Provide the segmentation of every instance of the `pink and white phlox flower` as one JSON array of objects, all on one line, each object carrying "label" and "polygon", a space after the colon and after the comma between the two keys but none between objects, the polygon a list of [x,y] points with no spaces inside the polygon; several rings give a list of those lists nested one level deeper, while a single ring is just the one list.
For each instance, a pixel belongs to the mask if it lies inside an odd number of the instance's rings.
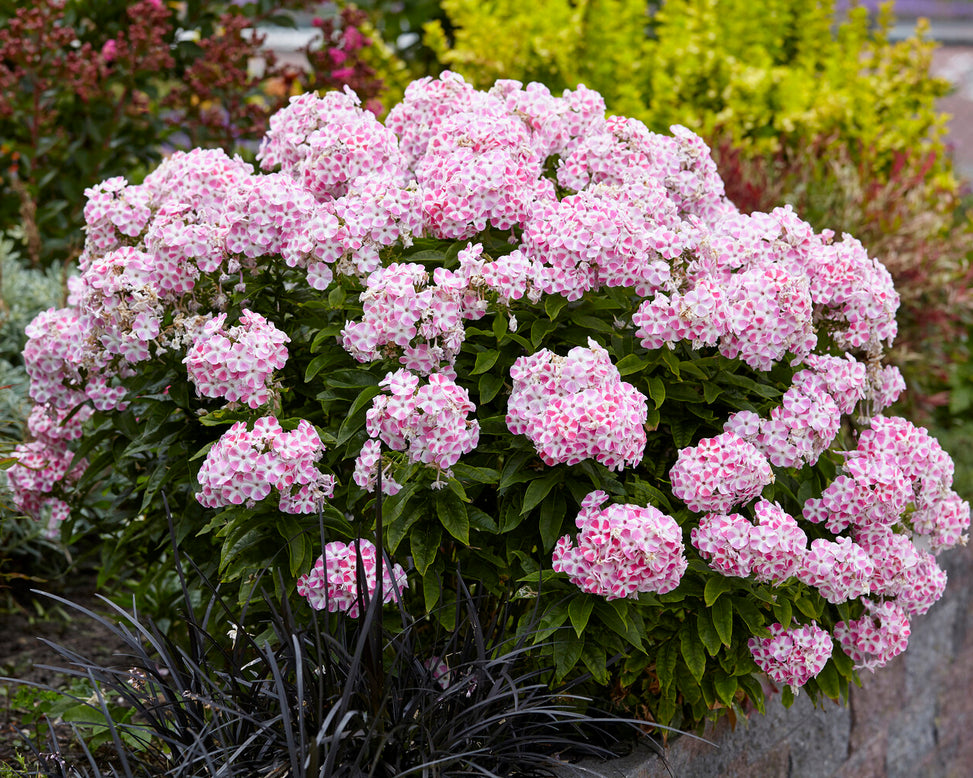
[{"label": "pink and white phlox flower", "polygon": [[466,390],[441,373],[432,373],[424,385],[420,385],[419,378],[407,370],[401,369],[387,375],[380,384],[384,392],[376,397],[366,415],[366,429],[371,437],[380,439],[393,450],[406,451],[409,461],[433,467],[448,474],[461,456],[475,449],[479,438],[479,423],[467,417],[476,410]]},{"label": "pink and white phlox flower", "polygon": [[807,537],[794,518],[782,510],[779,504],[761,500],[755,504],[755,513],[758,524],[751,527],[749,540],[752,558],[752,569],[757,581],[768,582],[782,582],[797,574],[807,550]]},{"label": "pink and white phlox flower", "polygon": [[568,534],[559,539],[553,553],[553,571],[566,573],[571,581],[585,592],[602,596],[607,599],[636,598],[640,592],[664,593],[676,588],[687,566],[680,528],[673,519],[652,506],[645,507],[615,504],[599,509],[609,497],[603,492],[597,491],[589,494],[583,502],[576,524],[580,531],[574,540]]},{"label": "pink and white phlox flower", "polygon": [[201,490],[194,496],[202,506],[212,508],[246,504],[251,505],[268,497],[274,488],[280,493],[280,511],[292,513],[312,513],[318,510],[322,502],[333,494],[334,476],[320,472],[316,466],[325,449],[313,425],[302,419],[295,430],[285,432],[275,417],[265,416],[256,420],[251,430],[244,421],[235,423],[210,449],[197,476]]},{"label": "pink and white phlox flower", "polygon": [[717,436],[705,439],[695,446],[682,449],[670,472],[673,494],[692,510],[701,513],[710,512],[723,513],[734,506],[746,503],[758,496],[765,486],[773,482],[774,476],[767,458],[754,446],[731,432],[725,432]]},{"label": "pink and white phlox flower", "polygon": [[614,470],[637,465],[641,460],[646,442],[647,399],[629,383],[624,382],[605,349],[589,338],[589,348],[575,347],[563,358],[546,349],[518,359],[510,369],[513,386],[509,400],[506,421],[510,433],[527,435],[542,459],[548,466],[559,463],[576,464],[590,457]]},{"label": "pink and white phlox flower", "polygon": [[842,621],[835,625],[834,636],[843,650],[855,663],[856,669],[865,669],[873,671],[886,665],[891,659],[905,651],[911,631],[908,616],[902,606],[892,601],[878,602],[865,600],[866,612],[860,619],[848,622]]},{"label": "pink and white phlox flower", "polygon": [[348,88],[343,92],[330,92],[322,96],[312,92],[292,97],[288,106],[271,117],[269,130],[261,143],[257,158],[264,170],[280,168],[281,172],[294,179],[316,198],[325,201],[346,194],[350,185],[361,176],[372,173],[379,173],[392,178],[403,175],[404,160],[393,132],[379,123],[371,112],[361,109],[359,98]]},{"label": "pink and white phlox flower", "polygon": [[778,623],[770,626],[771,637],[767,638],[751,638],[747,643],[756,665],[775,682],[798,688],[822,671],[833,651],[833,642],[829,633],[815,624],[797,626],[789,629]]},{"label": "pink and white phlox flower", "polygon": [[261,315],[244,308],[239,325],[226,328],[226,313],[219,314],[205,324],[183,361],[187,367],[188,376],[195,386],[199,395],[224,399],[228,402],[241,402],[255,409],[270,401],[274,371],[283,368],[287,358],[285,343],[290,342],[290,338]]},{"label": "pink and white phlox flower", "polygon": [[711,513],[703,516],[698,525],[691,530],[691,543],[714,570],[731,577],[746,577],[751,574],[753,565],[751,543],[751,533],[753,526],[749,520],[737,514],[721,514]]},{"label": "pink and white phlox flower", "polygon": [[[377,439],[369,439],[363,445],[355,464],[353,479],[358,486],[369,492],[375,491],[377,484],[377,467],[381,459],[381,441]],[[397,483],[387,469],[383,467],[382,476],[382,493],[389,496],[397,494],[401,489],[401,485]]]},{"label": "pink and white phlox flower", "polygon": [[875,572],[875,563],[864,549],[847,537],[837,537],[834,542],[823,539],[815,539],[801,561],[797,576],[800,581],[816,588],[823,597],[833,604],[840,604],[870,593],[872,579]]},{"label": "pink and white phlox flower", "polygon": [[[313,609],[345,613],[352,618],[360,616],[359,599],[359,576],[358,557],[360,553],[362,565],[361,575],[366,583],[368,597],[375,596],[377,589],[377,552],[373,543],[366,539],[358,539],[349,543],[334,541],[326,544],[323,555],[318,558],[310,572],[298,578],[296,587],[298,594],[306,598]],[[382,593],[383,603],[395,602],[398,593],[409,586],[404,567],[394,562],[390,570],[388,560],[382,567]]]}]

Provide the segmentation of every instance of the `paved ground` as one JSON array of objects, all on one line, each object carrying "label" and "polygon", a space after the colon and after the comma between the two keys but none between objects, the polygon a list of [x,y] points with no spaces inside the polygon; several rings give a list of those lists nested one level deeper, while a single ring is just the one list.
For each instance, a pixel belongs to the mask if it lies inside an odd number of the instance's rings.
[{"label": "paved ground", "polygon": [[952,94],[942,99],[941,104],[942,110],[951,115],[950,125],[950,136],[957,168],[961,175],[969,181],[973,181],[973,23],[969,27],[970,38],[963,44],[943,44],[934,54],[932,70],[935,74],[948,80],[955,86]]}]

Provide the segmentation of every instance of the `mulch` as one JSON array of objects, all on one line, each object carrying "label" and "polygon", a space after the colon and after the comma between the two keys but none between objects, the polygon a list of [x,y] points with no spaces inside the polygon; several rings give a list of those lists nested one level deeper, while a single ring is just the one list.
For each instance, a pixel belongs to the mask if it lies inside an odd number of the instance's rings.
[{"label": "mulch", "polygon": [[[49,668],[65,667],[67,661],[43,640],[64,646],[86,657],[111,664],[114,653],[122,648],[117,639],[104,625],[54,600],[30,591],[32,586],[50,592],[97,613],[107,613],[109,608],[96,595],[94,574],[83,574],[68,581],[37,583],[18,580],[9,581],[6,589],[0,593],[0,676],[65,689],[71,678]],[[32,724],[24,721],[24,710],[12,704],[13,697],[23,685],[10,680],[0,680],[0,766],[13,766],[16,753],[30,754],[20,734],[25,729],[33,740],[38,736]],[[55,727],[61,750],[67,753],[74,752],[70,727]]]}]

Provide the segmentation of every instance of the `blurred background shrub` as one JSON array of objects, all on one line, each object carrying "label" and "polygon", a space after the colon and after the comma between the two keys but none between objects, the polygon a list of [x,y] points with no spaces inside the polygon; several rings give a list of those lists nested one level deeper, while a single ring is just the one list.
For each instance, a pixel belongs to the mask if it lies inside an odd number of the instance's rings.
[{"label": "blurred background shrub", "polygon": [[[266,129],[268,117],[294,94],[311,89],[339,89],[349,84],[377,112],[382,109],[376,98],[386,87],[375,66],[401,88],[410,78],[361,12],[306,0],[259,0],[247,3],[145,0],[132,1],[46,0],[28,5],[15,0],[0,0],[0,232],[16,235],[26,259],[35,266],[74,260],[82,244],[84,189],[114,175],[136,180],[169,149],[218,146],[248,154]],[[307,69],[282,61],[263,44],[267,27],[294,26],[294,13],[320,12],[313,25],[320,31],[303,53]]]}]

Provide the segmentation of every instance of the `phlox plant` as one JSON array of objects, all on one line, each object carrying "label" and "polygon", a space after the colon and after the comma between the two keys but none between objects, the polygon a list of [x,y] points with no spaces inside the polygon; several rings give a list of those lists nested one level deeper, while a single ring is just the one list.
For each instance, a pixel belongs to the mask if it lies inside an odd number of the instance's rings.
[{"label": "phlox plant", "polygon": [[[176,507],[178,540],[206,571],[248,596],[257,570],[277,566],[281,589],[310,609],[350,609],[359,583],[386,581],[383,597],[435,613],[449,628],[459,564],[469,580],[540,619],[532,637],[556,682],[585,672],[618,702],[664,723],[694,724],[749,699],[762,706],[761,671],[792,691],[840,699],[859,668],[878,668],[905,648],[910,617],[928,610],[946,587],[935,554],[965,541],[970,509],[951,488],[953,463],[927,431],[884,412],[905,385],[882,355],[896,333],[897,294],[888,271],[851,236],[815,231],[790,208],[744,215],[729,201],[705,143],[683,126],[658,135],[636,120],[607,115],[601,95],[582,86],[555,97],[543,85],[501,80],[484,93],[448,71],[413,83],[382,124],[349,91],[296,97],[271,119],[254,167],[217,149],[174,153],[138,185],[116,177],[87,190],[85,247],[67,308],[46,310],[30,324],[24,356],[31,379],[31,436],[8,475],[18,507],[67,537],[89,528],[103,538],[105,573],[151,578],[167,565],[162,490]],[[378,491],[383,501],[383,555],[370,545]]]}]

